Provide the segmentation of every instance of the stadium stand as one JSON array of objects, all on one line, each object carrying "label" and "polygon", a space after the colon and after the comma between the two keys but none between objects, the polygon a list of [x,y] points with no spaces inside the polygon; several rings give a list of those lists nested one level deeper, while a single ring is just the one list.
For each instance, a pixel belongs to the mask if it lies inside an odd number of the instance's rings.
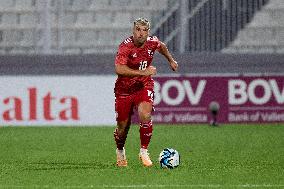
[{"label": "stadium stand", "polygon": [[[131,33],[131,22],[138,17],[148,17],[153,23],[152,33],[167,43],[170,50],[178,53],[191,52],[255,53],[284,53],[284,0],[243,0],[239,1],[231,0],[147,0],[0,0],[0,54],[91,54],[114,53],[119,43]],[[180,34],[183,29],[185,27],[186,33]]]},{"label": "stadium stand", "polygon": [[[204,53],[213,52],[219,52],[230,44],[235,38],[240,30],[244,28],[250,22],[253,17],[265,4],[269,2],[268,0],[242,0],[238,1],[234,0],[192,0],[188,1],[181,1],[180,7],[170,9],[168,17],[163,22],[159,23],[158,29],[154,30],[155,34],[168,43],[170,50],[179,52],[180,53],[188,52],[195,53],[206,52]],[[172,20],[175,18],[181,18],[177,23]]]},{"label": "stadium stand", "polygon": [[234,53],[284,53],[284,0],[270,0],[262,9],[261,11],[257,12],[250,23],[242,30],[238,34],[235,40],[230,44],[228,48],[224,49],[223,52]]},{"label": "stadium stand", "polygon": [[[131,33],[131,24],[136,17],[145,16],[151,20],[159,16],[163,10],[167,8],[168,4],[168,0],[157,0],[153,1],[149,0],[0,0],[0,54],[35,54],[33,53],[55,54],[106,53],[111,53],[115,52],[118,44]],[[47,52],[42,52],[43,46],[47,45],[44,40],[51,40],[51,46],[47,46],[46,49],[51,49]],[[46,28],[43,17],[50,20],[50,28]]]}]

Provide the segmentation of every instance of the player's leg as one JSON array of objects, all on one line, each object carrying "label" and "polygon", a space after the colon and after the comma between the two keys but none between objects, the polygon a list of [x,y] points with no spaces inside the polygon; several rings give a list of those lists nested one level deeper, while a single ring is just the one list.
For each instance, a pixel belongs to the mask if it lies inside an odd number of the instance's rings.
[{"label": "player's leg", "polygon": [[138,106],[138,113],[140,121],[140,138],[141,146],[139,156],[144,166],[152,166],[152,162],[149,156],[148,150],[148,146],[150,142],[152,134],[153,128],[151,117],[152,112],[153,108],[153,92],[150,90],[144,90],[139,96],[139,101],[141,101]]},{"label": "player's leg", "polygon": [[128,132],[131,124],[130,119],[127,120],[119,122],[117,122],[117,127],[114,132],[114,136],[117,148],[116,150],[117,162],[117,166],[122,167],[123,167],[127,166],[128,162],[127,161],[125,149],[124,147]]},{"label": "player's leg", "polygon": [[116,118],[117,122],[117,126],[115,129],[114,134],[114,138],[116,143],[117,149],[116,148],[117,162],[117,166],[127,166],[127,162],[124,145],[125,145],[126,140],[127,136],[131,123],[131,116],[132,112],[131,99],[129,98],[121,98],[117,97],[115,103],[115,109],[117,117]]},{"label": "player's leg", "polygon": [[152,109],[153,109],[152,104],[153,103],[147,102],[141,102],[138,107],[138,113],[140,121],[140,134],[141,148],[146,149],[147,149],[151,139],[153,128],[151,117]]},{"label": "player's leg", "polygon": [[126,140],[127,136],[131,123],[131,119],[129,117],[127,120],[121,121],[117,121],[117,127],[115,128],[114,135],[115,140],[116,144],[118,150],[123,150]]}]

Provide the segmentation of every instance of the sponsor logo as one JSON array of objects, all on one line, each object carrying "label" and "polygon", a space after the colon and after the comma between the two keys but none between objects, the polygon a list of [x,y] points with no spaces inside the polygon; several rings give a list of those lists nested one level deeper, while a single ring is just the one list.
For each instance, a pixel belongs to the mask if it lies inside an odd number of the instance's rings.
[{"label": "sponsor logo", "polygon": [[[203,93],[206,86],[206,80],[199,80],[196,88],[194,90],[193,88],[190,81],[188,80],[181,80],[183,81],[175,80],[168,80],[162,84],[155,82],[155,99],[154,101],[156,105],[162,102],[162,101],[166,104],[172,106],[180,105],[181,104],[186,100],[192,105],[198,105],[201,99]],[[177,91],[176,95],[171,95],[171,90]]]},{"label": "sponsor logo", "polygon": [[229,98],[228,100],[230,105],[241,105],[246,103],[249,102],[253,103],[255,105],[263,105],[267,103],[273,99],[279,104],[283,104],[284,102],[284,86],[279,86],[276,81],[275,79],[271,79],[267,80],[263,79],[255,79],[248,83],[246,81],[239,79],[233,79],[228,81],[228,94]]},{"label": "sponsor logo", "polygon": [[73,96],[61,96],[59,97],[55,95],[50,91],[47,91],[46,94],[40,96],[38,93],[38,89],[34,87],[30,87],[32,88],[27,88],[27,93],[20,96],[12,96],[4,97],[0,102],[0,108],[1,118],[5,121],[27,121],[25,120],[32,121],[42,120],[51,121],[57,120],[66,121],[71,120],[75,121],[80,119],[79,116],[79,101],[77,97]]},{"label": "sponsor logo", "polygon": [[154,50],[153,52],[150,48],[148,51],[149,56],[152,57],[153,57],[154,53]]}]

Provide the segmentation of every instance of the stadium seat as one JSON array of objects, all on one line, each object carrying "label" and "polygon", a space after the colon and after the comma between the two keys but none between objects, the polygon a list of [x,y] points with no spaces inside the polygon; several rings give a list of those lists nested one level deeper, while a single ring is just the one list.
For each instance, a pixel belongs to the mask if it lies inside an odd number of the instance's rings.
[{"label": "stadium seat", "polygon": [[284,54],[284,46],[282,44],[281,46],[277,46],[276,53],[283,54]]},{"label": "stadium seat", "polygon": [[19,42],[22,41],[23,37],[23,31],[17,30],[7,30],[3,31],[3,40],[7,46],[16,45],[16,46],[19,45]]},{"label": "stadium seat", "polygon": [[168,1],[166,0],[153,0],[152,2],[151,0],[149,6],[154,9],[159,10],[163,10],[167,8],[168,4],[167,5]]},{"label": "stadium seat", "polygon": [[63,53],[66,54],[80,54],[81,52],[80,48],[65,48],[67,49],[63,49]]},{"label": "stadium seat", "polygon": [[284,26],[284,9],[274,9],[276,10],[271,10],[271,18],[276,22],[278,26]]},{"label": "stadium seat", "polygon": [[10,53],[13,54],[27,54],[27,50],[26,50],[22,48],[12,48],[11,50],[10,48]]},{"label": "stadium seat", "polygon": [[0,25],[5,26],[9,26],[16,25],[17,23],[17,15],[14,13],[2,13]]},{"label": "stadium seat", "polygon": [[274,10],[277,9],[284,9],[284,1],[282,0],[270,0],[269,2],[265,7],[265,9],[270,9]]},{"label": "stadium seat", "polygon": [[124,29],[116,31],[116,35],[113,37],[115,37],[114,42],[115,45],[119,45],[124,40],[131,35],[131,31],[132,32],[130,28],[128,29]]},{"label": "stadium seat", "polygon": [[[66,13],[62,15],[62,18],[61,16],[63,26],[73,26],[76,20],[76,15],[74,13],[68,12],[64,12]],[[56,17],[56,15],[53,16]]]},{"label": "stadium seat", "polygon": [[35,26],[39,23],[38,19],[40,18],[35,14],[31,13],[22,13],[21,15],[20,13],[20,18],[19,20],[21,25],[24,26]]},{"label": "stadium seat", "polygon": [[[49,15],[52,34],[51,32],[52,47],[51,51],[55,51],[59,48],[58,45],[63,44],[63,52],[71,53],[92,52],[115,52],[119,43],[131,34],[131,29],[134,19],[140,17],[145,17],[152,21],[152,18],[160,14],[160,10],[165,9],[167,0],[78,0],[62,0],[63,6],[63,12],[58,13],[60,2],[57,0],[49,0]],[[0,0],[0,45],[2,52],[15,53],[28,53],[39,52],[43,42],[42,32],[40,27],[44,25],[41,18],[40,11],[41,6],[44,0]],[[61,27],[62,29],[62,44],[58,37]]]},{"label": "stadium seat", "polygon": [[234,46],[230,46],[229,48],[225,48],[220,51],[223,53],[233,54],[238,53],[238,47]]},{"label": "stadium seat", "polygon": [[91,4],[91,1],[89,0],[73,0],[72,3],[71,7],[72,7],[73,10],[85,10],[89,8]]},{"label": "stadium seat", "polygon": [[1,9],[6,10],[4,9],[10,8],[14,6],[14,1],[10,0],[1,0],[0,3],[0,10],[3,10]]},{"label": "stadium seat", "polygon": [[90,4],[90,8],[93,9],[104,9],[109,8],[110,5],[108,0],[92,0]]},{"label": "stadium seat", "polygon": [[115,7],[118,6],[128,6],[132,3],[131,2],[130,0],[111,0],[111,1],[110,5]]},{"label": "stadium seat", "polygon": [[37,1],[31,0],[15,0],[16,4],[15,2],[15,8],[20,10],[24,9],[22,10],[33,10],[31,9],[35,8],[36,4],[34,3]]},{"label": "stadium seat", "polygon": [[99,46],[101,47],[88,48],[82,49],[82,53],[87,54],[101,54],[110,53],[114,54],[117,50],[117,46]]},{"label": "stadium seat", "polygon": [[136,1],[131,1],[130,6],[135,7],[146,7],[150,5],[150,1],[148,0],[134,0]]},{"label": "stadium seat", "polygon": [[65,10],[72,9],[72,4],[73,0],[62,0],[63,4],[63,6]]},{"label": "stadium seat", "polygon": [[19,41],[19,46],[26,47],[30,47],[30,48],[34,47],[35,43],[35,37],[33,36],[36,36],[35,30],[23,30],[22,33],[22,39],[23,40]]},{"label": "stadium seat", "polygon": [[132,25],[130,25],[132,22],[133,21],[131,13],[127,12],[116,12],[114,19],[114,25],[121,27],[129,27]]},{"label": "stadium seat", "polygon": [[85,26],[86,25],[93,24],[94,22],[94,14],[91,12],[86,12],[82,11],[78,13],[77,16],[76,24],[79,25]]},{"label": "stadium seat", "polygon": [[155,15],[151,12],[154,12],[150,10],[137,10],[139,11],[135,11],[133,14],[133,21],[135,18],[142,17],[149,19],[152,19],[152,15]]},{"label": "stadium seat", "polygon": [[63,46],[72,46],[70,45],[75,44],[76,38],[76,31],[74,30],[70,30],[64,29],[66,30],[63,30],[62,40],[63,44]]},{"label": "stadium seat", "polygon": [[271,13],[271,11],[268,11],[264,10],[266,11],[261,11],[255,14],[254,18],[253,19],[248,25],[248,26],[253,27],[273,27],[278,25],[276,21],[272,18]]},{"label": "stadium seat", "polygon": [[[284,43],[284,0],[270,0],[260,11],[255,14],[251,22],[242,30],[238,32],[236,39],[232,42],[230,46],[222,51],[224,53],[237,51],[239,53],[279,53],[283,51],[281,47]],[[280,47],[280,49],[277,48]]]},{"label": "stadium seat", "polygon": [[1,41],[0,44],[0,55],[2,55],[6,54],[6,52],[4,48],[2,47],[1,46]]},{"label": "stadium seat", "polygon": [[98,46],[106,46],[113,45],[114,37],[114,35],[117,35],[112,31],[104,30],[100,30],[98,36],[98,41],[97,39]]},{"label": "stadium seat", "polygon": [[112,12],[96,11],[95,14],[95,22],[98,27],[104,27],[108,25],[111,25],[113,21],[113,14]]},{"label": "stadium seat", "polygon": [[247,45],[245,44],[252,45],[261,45],[259,46],[266,45],[276,45],[277,43],[275,39],[273,30],[269,28],[254,28],[248,27],[248,28],[238,33],[237,40],[234,41],[234,45]]},{"label": "stadium seat", "polygon": [[88,30],[86,31],[79,31],[78,34],[77,40],[76,44],[80,46],[87,47],[94,45],[93,46],[95,45],[97,40],[98,40],[98,32],[94,30]]},{"label": "stadium seat", "polygon": [[[276,36],[276,40],[280,46],[283,46],[284,44],[284,28],[282,27],[283,28],[278,28],[276,31],[275,38]],[[280,47],[281,49],[283,48],[281,47]]]}]

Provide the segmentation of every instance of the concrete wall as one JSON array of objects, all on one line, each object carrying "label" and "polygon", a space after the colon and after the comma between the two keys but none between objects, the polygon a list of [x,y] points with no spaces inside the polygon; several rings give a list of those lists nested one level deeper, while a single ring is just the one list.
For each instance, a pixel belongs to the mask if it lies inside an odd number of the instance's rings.
[{"label": "concrete wall", "polygon": [[[0,75],[114,75],[114,62],[115,54],[110,54],[108,55],[77,55],[61,56],[57,55],[43,56],[25,56],[21,55],[15,56],[0,56]],[[243,54],[239,55],[231,54],[217,54],[190,54],[176,55],[174,56],[180,65],[178,73],[183,74],[222,74],[226,73],[241,74],[269,74],[273,73],[284,74],[284,55],[258,55],[260,54],[252,55]],[[172,73],[168,66],[166,59],[157,53],[152,64],[156,66],[159,74],[167,74]]]}]

